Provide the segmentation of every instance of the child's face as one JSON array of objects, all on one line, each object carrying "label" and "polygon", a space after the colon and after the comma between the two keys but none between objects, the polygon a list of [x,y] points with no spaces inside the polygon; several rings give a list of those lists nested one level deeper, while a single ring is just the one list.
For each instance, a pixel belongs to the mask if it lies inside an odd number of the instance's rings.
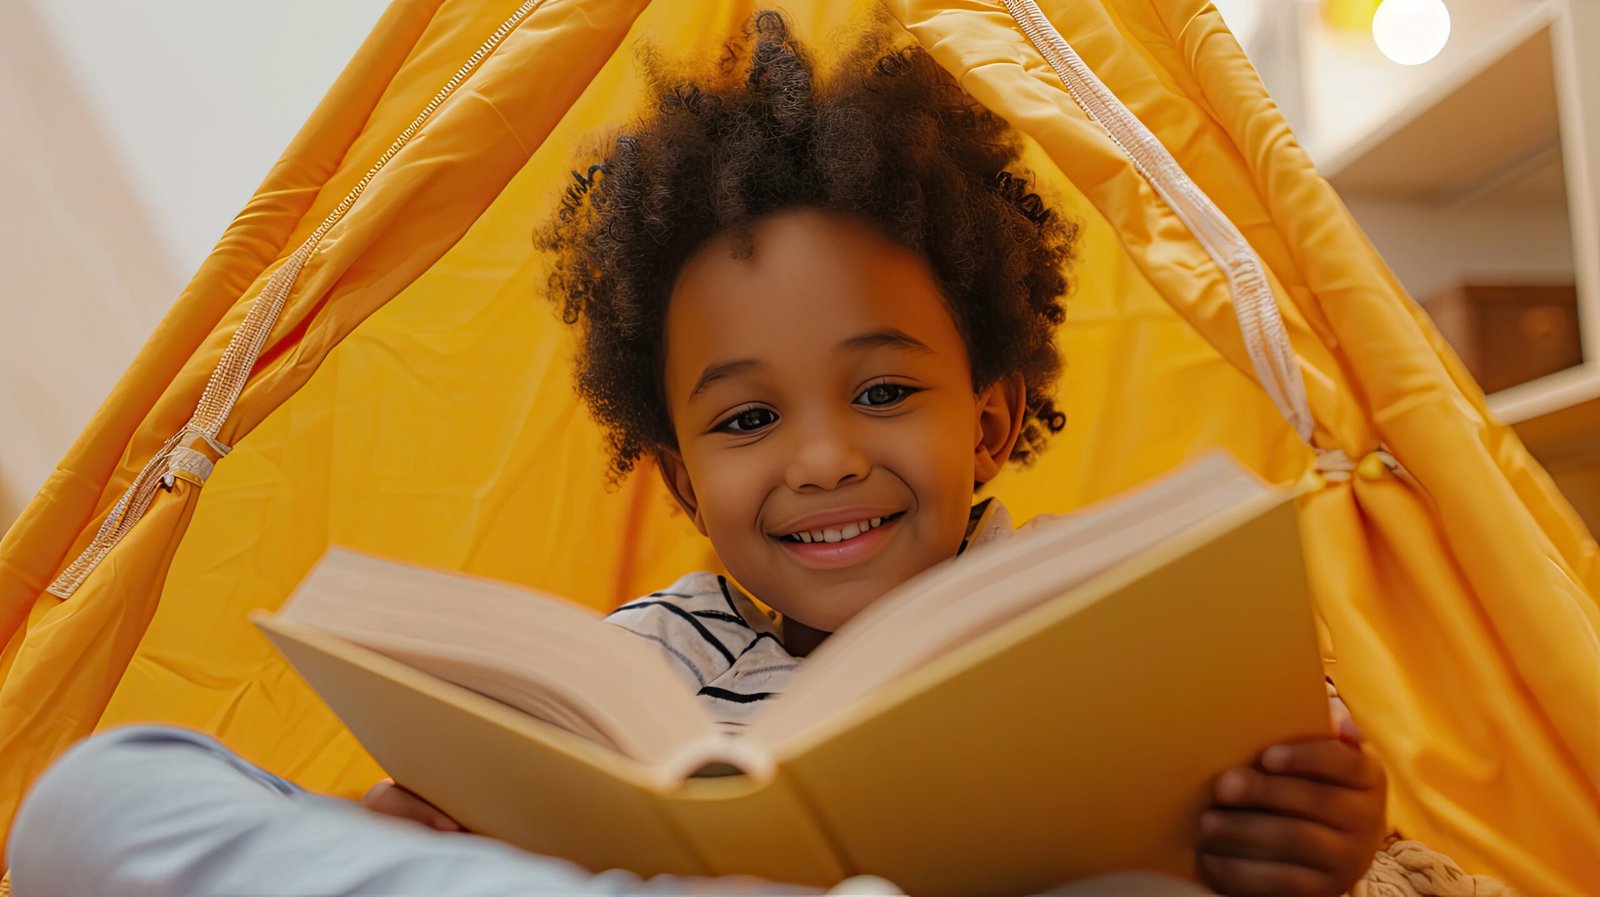
[{"label": "child's face", "polygon": [[956,553],[965,532],[976,483],[994,477],[1015,441],[1022,419],[1022,379],[1012,376],[975,395],[963,341],[923,260],[861,222],[813,209],[793,209],[767,216],[754,225],[754,257],[735,260],[725,237],[714,240],[687,261],[674,287],[666,321],[665,388],[679,451],[662,455],[666,481],[737,580],[788,619],[829,633],[901,582]]}]

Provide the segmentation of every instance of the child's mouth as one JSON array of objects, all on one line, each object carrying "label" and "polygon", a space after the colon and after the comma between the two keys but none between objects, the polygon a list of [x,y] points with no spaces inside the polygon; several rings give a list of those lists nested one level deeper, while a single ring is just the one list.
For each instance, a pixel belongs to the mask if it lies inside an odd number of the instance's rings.
[{"label": "child's mouth", "polygon": [[870,518],[860,521],[772,537],[805,566],[821,569],[835,569],[861,563],[877,553],[905,513],[901,511],[887,516]]},{"label": "child's mouth", "polygon": [[874,517],[855,522],[802,531],[775,537],[780,541],[797,544],[838,543],[858,538],[873,529],[878,528],[903,516],[905,512],[898,512],[884,517]]}]

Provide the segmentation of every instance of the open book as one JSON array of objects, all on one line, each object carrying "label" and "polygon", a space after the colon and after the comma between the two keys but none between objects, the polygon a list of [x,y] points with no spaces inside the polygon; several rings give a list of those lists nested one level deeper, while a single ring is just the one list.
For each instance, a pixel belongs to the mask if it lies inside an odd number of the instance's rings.
[{"label": "open book", "polygon": [[918,895],[1019,893],[1102,871],[1139,867],[1192,876],[1194,829],[1214,775],[1277,742],[1327,735],[1330,727],[1291,498],[1215,454],[1130,494],[969,552],[906,583],[867,609],[805,659],[786,690],[735,738],[717,728],[653,643],[559,598],[504,584],[330,549],[278,615],[252,618],[392,776],[475,831],[597,869],[623,867],[645,874],[754,874],[775,880],[827,884],[859,872],[881,875]]}]

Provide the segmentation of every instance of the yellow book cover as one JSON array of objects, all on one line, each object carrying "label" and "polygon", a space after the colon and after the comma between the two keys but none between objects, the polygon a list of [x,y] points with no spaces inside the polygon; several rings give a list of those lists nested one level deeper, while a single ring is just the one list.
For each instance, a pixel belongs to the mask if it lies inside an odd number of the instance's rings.
[{"label": "yellow book cover", "polygon": [[1139,867],[1192,877],[1195,825],[1218,771],[1247,763],[1268,744],[1330,734],[1292,499],[1212,456],[1139,491],[926,572],[870,607],[806,659],[787,690],[736,739],[718,730],[650,643],[566,602],[512,586],[332,550],[277,616],[255,621],[393,777],[475,831],[595,869],[624,868],[643,874],[741,874],[821,886],[860,873],[878,874],[918,895],[1023,893],[1100,872]]}]

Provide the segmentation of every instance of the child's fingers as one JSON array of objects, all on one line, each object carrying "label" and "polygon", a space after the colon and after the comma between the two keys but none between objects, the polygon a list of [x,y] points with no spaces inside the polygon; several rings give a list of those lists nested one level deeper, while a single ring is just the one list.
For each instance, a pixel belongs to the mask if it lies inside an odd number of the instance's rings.
[{"label": "child's fingers", "polygon": [[365,806],[372,808],[382,795],[396,786],[392,779],[385,778],[374,784],[363,797],[361,803]]},{"label": "child's fingers", "polygon": [[1202,854],[1198,860],[1201,875],[1207,885],[1216,891],[1237,897],[1336,897],[1339,893],[1338,885],[1330,874],[1298,865],[1276,861],[1209,854]]},{"label": "child's fingers", "polygon": [[374,786],[363,799],[363,804],[375,812],[418,822],[440,831],[457,832],[464,830],[459,823],[417,795],[389,780],[385,780]]},{"label": "child's fingers", "polygon": [[1326,873],[1340,872],[1340,858],[1348,851],[1339,833],[1316,822],[1266,813],[1215,809],[1203,813],[1200,819],[1198,844],[1200,852],[1241,858],[1270,859],[1293,863]]},{"label": "child's fingers", "polygon": [[1333,728],[1337,738],[1352,744],[1360,744],[1364,738],[1343,700],[1337,696],[1332,696],[1329,700]]},{"label": "child's fingers", "polygon": [[1337,740],[1323,739],[1318,740],[1276,745],[1268,748],[1261,754],[1259,763],[1266,772],[1317,780],[1342,787],[1360,789],[1373,789],[1384,783],[1381,767],[1358,746]]},{"label": "child's fingers", "polygon": [[1273,775],[1249,768],[1242,767],[1229,770],[1218,777],[1213,787],[1215,803],[1230,807],[1262,809],[1320,823],[1336,829],[1349,830],[1352,825],[1368,816],[1369,799],[1361,792],[1293,776]]}]

